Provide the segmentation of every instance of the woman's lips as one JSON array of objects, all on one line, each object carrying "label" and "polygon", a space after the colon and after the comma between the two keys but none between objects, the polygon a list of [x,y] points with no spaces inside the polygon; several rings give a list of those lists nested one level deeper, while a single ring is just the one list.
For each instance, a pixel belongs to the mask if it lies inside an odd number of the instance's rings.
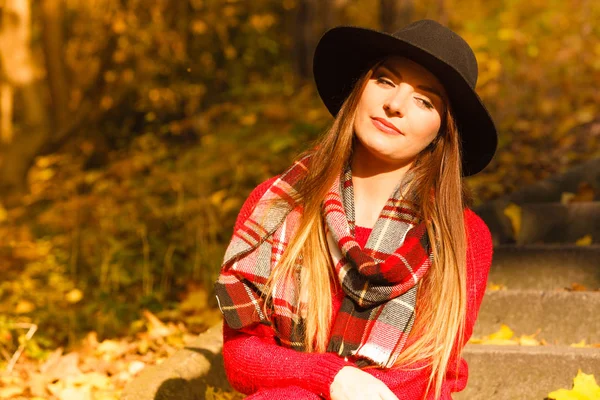
[{"label": "woman's lips", "polygon": [[400,131],[391,124],[386,121],[383,120],[378,118],[371,118],[373,124],[376,128],[385,133],[396,135],[400,135],[403,133]]}]

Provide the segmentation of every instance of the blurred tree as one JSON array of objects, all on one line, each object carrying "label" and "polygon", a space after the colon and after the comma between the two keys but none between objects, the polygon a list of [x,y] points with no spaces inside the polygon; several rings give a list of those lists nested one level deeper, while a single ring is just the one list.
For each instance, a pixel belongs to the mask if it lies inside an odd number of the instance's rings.
[{"label": "blurred tree", "polygon": [[386,32],[395,32],[395,31],[411,22],[414,14],[414,0],[380,0],[380,25],[382,30]]},{"label": "blurred tree", "polygon": [[[30,5],[28,0],[5,0],[1,6],[0,47],[1,73],[0,77],[1,93],[1,110],[0,173],[0,193],[5,193],[13,191],[21,192],[25,187],[25,177],[28,169],[38,149],[45,139],[49,132],[43,102],[42,88],[39,81],[36,77],[36,70],[29,46],[31,26]],[[20,103],[17,108],[21,114],[17,133],[13,125],[13,104],[16,94],[20,95],[19,99]]]},{"label": "blurred tree", "polygon": [[43,47],[48,77],[48,81],[52,103],[54,127],[59,130],[63,128],[67,119],[69,91],[65,75],[64,56],[63,52],[64,46],[63,33],[63,19],[62,17],[64,4],[62,0],[43,0],[42,5],[43,31],[42,39],[44,43]]},{"label": "blurred tree", "polygon": [[320,1],[312,0],[300,0],[295,10],[296,16],[293,33],[295,45],[294,47],[295,51],[294,57],[295,61],[296,71],[301,79],[308,80],[312,78],[312,72],[313,52],[319,39],[325,31],[338,24],[339,18],[339,9],[345,5],[348,0],[324,0]]}]

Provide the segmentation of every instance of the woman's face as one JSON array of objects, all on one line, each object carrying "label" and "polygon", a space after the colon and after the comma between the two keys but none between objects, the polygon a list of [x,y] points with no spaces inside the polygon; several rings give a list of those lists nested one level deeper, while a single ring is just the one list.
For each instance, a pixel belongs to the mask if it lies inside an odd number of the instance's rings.
[{"label": "woman's face", "polygon": [[357,144],[372,157],[387,164],[402,166],[412,163],[418,154],[430,144],[439,133],[446,95],[443,87],[434,75],[417,63],[402,57],[394,57],[388,59],[375,69],[362,94],[357,107],[354,125],[354,132],[357,138]]}]

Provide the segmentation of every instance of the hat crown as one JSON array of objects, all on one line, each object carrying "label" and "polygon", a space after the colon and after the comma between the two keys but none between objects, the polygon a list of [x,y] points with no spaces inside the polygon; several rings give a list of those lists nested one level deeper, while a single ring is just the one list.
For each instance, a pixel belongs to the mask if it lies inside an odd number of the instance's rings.
[{"label": "hat crown", "polygon": [[478,74],[478,67],[476,58],[471,48],[465,40],[453,31],[437,22],[432,20],[419,20],[408,25],[397,31],[391,35],[433,54],[442,61],[451,66],[464,77],[473,90],[476,85]]}]

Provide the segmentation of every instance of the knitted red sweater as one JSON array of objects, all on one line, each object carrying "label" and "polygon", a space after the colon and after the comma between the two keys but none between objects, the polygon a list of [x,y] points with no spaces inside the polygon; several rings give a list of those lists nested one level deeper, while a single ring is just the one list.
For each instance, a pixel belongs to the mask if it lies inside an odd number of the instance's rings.
[{"label": "knitted red sweater", "polygon": [[[232,387],[242,393],[250,395],[248,399],[290,400],[331,398],[329,388],[336,374],[346,365],[355,366],[333,353],[305,353],[282,347],[275,342],[273,330],[269,327],[259,324],[240,330],[233,330],[224,322],[223,330],[224,338],[223,355],[226,374]],[[468,236],[467,265],[467,291],[468,301],[464,340],[468,340],[472,333],[473,328],[484,293],[492,257],[492,242],[489,230],[483,221],[469,209],[465,211],[465,220]],[[367,368],[366,371],[386,384],[400,400],[422,400],[428,380],[430,369],[426,368],[414,371]],[[442,389],[441,400],[452,400],[451,393],[463,390],[467,382],[468,368],[464,358],[451,359]],[[235,226],[236,230],[248,218],[257,202],[276,178],[272,178],[254,189],[240,211]],[[364,247],[371,230],[359,227],[356,232],[356,240]],[[332,301],[334,318],[341,305],[344,294],[341,290],[334,294]],[[433,393],[431,389],[427,400],[433,400]]]}]

